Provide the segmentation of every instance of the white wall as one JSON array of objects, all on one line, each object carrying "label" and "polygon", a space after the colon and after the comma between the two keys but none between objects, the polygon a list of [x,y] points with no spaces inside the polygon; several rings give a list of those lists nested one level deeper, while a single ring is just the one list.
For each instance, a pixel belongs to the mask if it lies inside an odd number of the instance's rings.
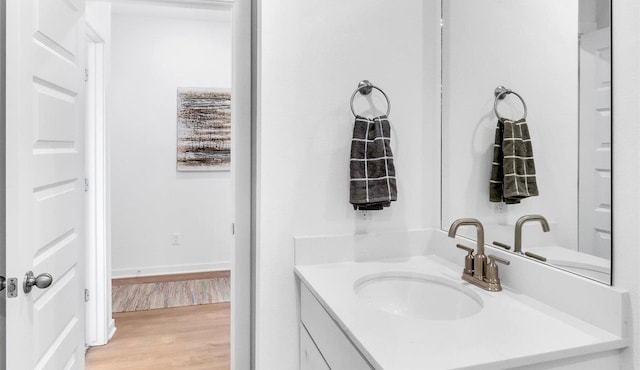
[{"label": "white wall", "polygon": [[637,190],[640,182],[640,116],[640,3],[636,0],[615,0],[612,5],[613,22],[612,26],[613,54],[613,188],[613,285],[630,291],[631,316],[630,320],[632,343],[623,354],[623,369],[640,369],[640,211],[640,195]]},{"label": "white wall", "polygon": [[[319,235],[419,228],[438,225],[439,219],[439,43],[439,1],[410,0],[401,2],[358,0],[354,1],[328,0],[319,1],[271,0],[259,2],[258,35],[258,163],[257,246],[257,285],[256,360],[258,369],[298,370],[298,344],[296,290],[293,268],[293,237],[300,235]],[[398,178],[398,201],[383,211],[369,212],[364,219],[349,203],[349,158],[353,119],[349,107],[349,98],[361,79],[368,79],[383,89],[391,99],[392,146]],[[383,111],[387,108],[374,96],[378,108]],[[361,98],[358,110],[366,107]]]},{"label": "white wall", "polygon": [[[110,132],[112,183],[112,265],[113,277],[184,272],[229,268],[232,238],[231,230],[232,216],[230,172],[176,172],[176,91],[178,87],[208,87],[231,88],[231,32],[230,11],[222,15],[217,11],[211,11],[139,5],[129,7],[114,3],[112,30],[112,89],[107,121]],[[181,233],[182,245],[172,246],[172,233]]]},{"label": "white wall", "polygon": [[[483,222],[489,244],[495,240],[512,245],[514,225],[519,217],[528,214],[543,214],[552,225],[552,232],[544,236],[539,224],[530,224],[531,231],[525,231],[528,246],[535,245],[534,241],[550,243],[577,250],[578,169],[578,0],[563,1],[549,0],[496,0],[490,1],[456,0],[447,2],[444,11],[443,66],[443,212],[442,227],[447,228],[456,218],[475,217]],[[523,96],[528,108],[528,122],[533,144],[539,196],[522,200],[520,204],[504,206],[489,202],[489,186],[496,122],[493,109],[495,88],[501,84]],[[523,107],[518,98],[512,95],[498,104],[498,111],[506,117],[518,119],[523,116]],[[469,236],[475,238],[475,230],[460,230]]]}]

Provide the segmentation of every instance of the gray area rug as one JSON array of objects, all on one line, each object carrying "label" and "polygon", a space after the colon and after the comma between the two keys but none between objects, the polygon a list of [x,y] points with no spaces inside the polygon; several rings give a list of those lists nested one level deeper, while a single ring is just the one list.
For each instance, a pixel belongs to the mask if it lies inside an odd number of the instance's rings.
[{"label": "gray area rug", "polygon": [[194,280],[120,285],[112,287],[112,298],[113,312],[126,312],[206,304],[230,301],[230,282],[228,277]]}]

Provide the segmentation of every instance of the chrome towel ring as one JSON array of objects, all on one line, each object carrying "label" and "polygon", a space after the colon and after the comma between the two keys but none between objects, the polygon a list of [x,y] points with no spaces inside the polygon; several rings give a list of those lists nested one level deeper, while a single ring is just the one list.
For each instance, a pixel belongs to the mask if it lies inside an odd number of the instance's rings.
[{"label": "chrome towel ring", "polygon": [[385,97],[387,104],[387,110],[385,114],[388,118],[390,111],[391,107],[390,101],[388,97],[383,90],[378,87],[374,85],[368,80],[363,80],[358,83],[358,87],[353,93],[350,100],[350,105],[352,113],[354,117],[358,117],[354,109],[353,103],[355,97],[358,92],[363,95],[369,95],[373,88],[377,90]]},{"label": "chrome towel ring", "polygon": [[494,113],[498,119],[505,119],[499,113],[497,108],[499,100],[503,100],[507,95],[512,94],[518,97],[522,104],[523,105],[524,113],[522,120],[526,119],[527,115],[527,106],[522,96],[515,92],[503,86],[498,86],[494,92],[495,97],[494,106]]}]

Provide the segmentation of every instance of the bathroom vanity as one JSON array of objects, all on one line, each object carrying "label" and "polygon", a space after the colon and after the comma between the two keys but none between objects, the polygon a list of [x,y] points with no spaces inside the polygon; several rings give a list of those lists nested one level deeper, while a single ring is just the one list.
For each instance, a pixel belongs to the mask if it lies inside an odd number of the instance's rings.
[{"label": "bathroom vanity", "polygon": [[485,291],[462,280],[464,254],[455,248],[457,243],[471,244],[469,240],[447,238],[442,230],[421,230],[411,232],[296,239],[296,274],[299,280],[300,314],[300,349],[301,369],[575,369],[619,369],[619,351],[628,345],[626,334],[626,316],[627,293],[530,260],[497,250],[490,252],[511,261],[510,266],[501,266],[502,292]]}]

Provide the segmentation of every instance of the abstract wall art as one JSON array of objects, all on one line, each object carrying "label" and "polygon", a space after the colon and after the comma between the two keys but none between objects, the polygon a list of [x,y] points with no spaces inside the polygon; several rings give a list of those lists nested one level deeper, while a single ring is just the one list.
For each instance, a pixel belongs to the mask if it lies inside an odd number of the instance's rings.
[{"label": "abstract wall art", "polygon": [[227,89],[203,88],[178,88],[177,97],[177,171],[225,171],[230,170],[231,138],[231,92]]}]

